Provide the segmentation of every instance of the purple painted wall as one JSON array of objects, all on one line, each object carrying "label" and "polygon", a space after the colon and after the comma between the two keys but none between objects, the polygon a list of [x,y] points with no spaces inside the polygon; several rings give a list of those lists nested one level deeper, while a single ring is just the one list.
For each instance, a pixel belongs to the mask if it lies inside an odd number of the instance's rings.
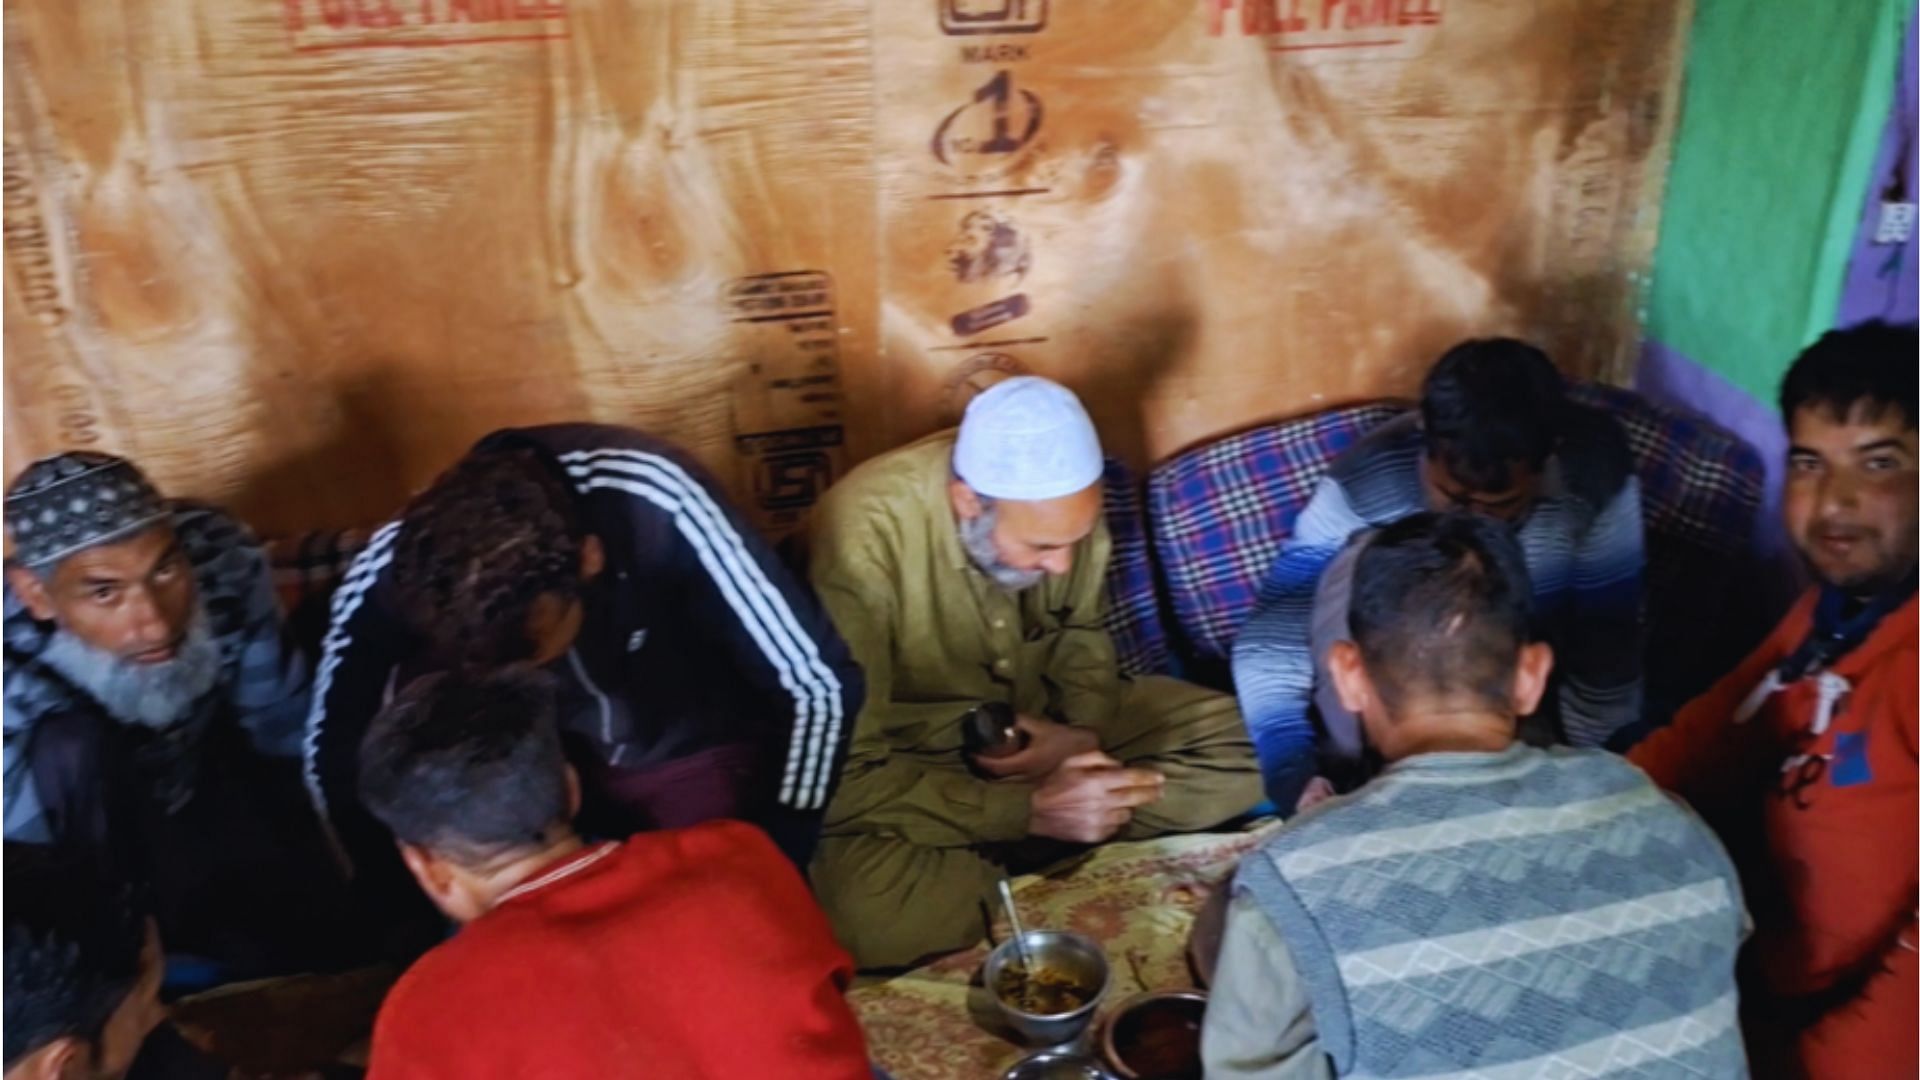
[{"label": "purple painted wall", "polygon": [[1635,388],[1651,399],[1706,416],[1757,449],[1767,471],[1751,549],[1760,567],[1755,586],[1767,591],[1760,608],[1767,613],[1783,613],[1808,582],[1802,565],[1787,538],[1781,522],[1780,500],[1788,442],[1776,408],[1771,402],[1762,402],[1727,379],[1659,341],[1646,341],[1634,378]]},{"label": "purple painted wall", "polygon": [[[1875,244],[1883,200],[1913,202],[1920,198],[1920,138],[1916,137],[1917,50],[1920,46],[1920,19],[1908,23],[1896,92],[1884,125],[1869,187],[1865,193],[1836,320],[1842,326],[1876,318],[1909,322],[1920,319],[1920,245],[1914,236],[1899,244]],[[1753,545],[1755,554],[1777,570],[1767,576],[1779,593],[1771,598],[1783,608],[1804,585],[1804,572],[1781,527],[1779,509],[1787,443],[1775,402],[1763,400],[1661,340],[1646,340],[1633,382],[1649,398],[1707,416],[1754,446],[1766,464],[1767,478]],[[1782,374],[1789,358],[1779,358]]]},{"label": "purple painted wall", "polygon": [[1905,243],[1893,245],[1874,244],[1883,201],[1914,202],[1920,195],[1916,188],[1920,172],[1920,140],[1916,139],[1916,92],[1920,90],[1920,80],[1916,80],[1916,49],[1920,47],[1920,20],[1909,21],[1895,96],[1885,125],[1861,215],[1837,316],[1837,324],[1844,326],[1876,318],[1908,323],[1920,317],[1920,266],[1916,262],[1917,241],[1911,235]]}]

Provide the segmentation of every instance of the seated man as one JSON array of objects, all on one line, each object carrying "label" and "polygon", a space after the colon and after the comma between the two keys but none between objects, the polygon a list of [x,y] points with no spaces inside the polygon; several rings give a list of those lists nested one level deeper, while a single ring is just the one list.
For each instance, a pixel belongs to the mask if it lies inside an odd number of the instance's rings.
[{"label": "seated man", "polygon": [[[1031,837],[1080,844],[1206,828],[1248,811],[1260,795],[1250,747],[1231,698],[1166,678],[1122,679],[1100,609],[1110,546],[1101,515],[1102,454],[1091,421],[1071,391],[1042,379],[1020,376],[989,388],[971,403],[961,426],[867,462],[830,491],[816,510],[812,579],[867,674],[870,695],[857,721],[841,790],[830,807],[812,878],[840,937],[863,967],[901,966],[929,953],[968,946],[986,930],[981,904],[1008,870],[1013,848]],[[1024,750],[994,758],[966,753],[962,726],[974,709],[990,703],[1012,709]]]},{"label": "seated man", "polygon": [[163,965],[152,921],[138,916],[130,902],[130,890],[103,888],[95,876],[43,846],[8,843],[5,850],[4,1010],[5,1080],[59,1080],[70,1077],[117,1078],[127,1074],[148,1035],[165,1016],[159,998]]},{"label": "seated man", "polygon": [[394,832],[407,868],[436,907],[465,926],[407,970],[382,1005],[373,1039],[370,1078],[663,1077],[870,1078],[862,1034],[843,994],[852,969],[797,872],[760,831],[735,821],[641,834],[622,842],[584,843],[569,823],[579,804],[579,782],[561,750],[549,680],[534,671],[506,671],[481,680],[434,674],[415,683],[372,723],[361,753],[360,790],[368,808]]},{"label": "seated man", "polygon": [[10,840],[52,844],[108,878],[151,886],[160,928],[169,945],[221,963],[236,977],[281,973],[339,961],[326,927],[335,924],[341,883],[301,788],[295,758],[308,696],[307,666],[298,654],[284,646],[266,559],[247,530],[219,510],[163,500],[136,467],[117,457],[72,451],[31,464],[6,495],[6,526],[13,543],[5,597],[5,836]]},{"label": "seated man", "polygon": [[[1616,731],[1639,719],[1641,662],[1639,617],[1644,556],[1639,491],[1624,438],[1611,418],[1565,400],[1560,375],[1543,352],[1518,340],[1471,340],[1446,352],[1425,379],[1420,410],[1371,432],[1336,462],[1302,513],[1233,649],[1233,680],[1261,762],[1268,797],[1289,813],[1313,779],[1313,799],[1333,791],[1327,779],[1315,779],[1316,764],[1343,789],[1364,778],[1359,728],[1329,691],[1324,658],[1344,621],[1344,586],[1352,554],[1338,558],[1354,536],[1423,509],[1463,509],[1480,513],[1514,528],[1527,557],[1538,633],[1553,643],[1561,659],[1557,702],[1523,725],[1523,737],[1534,743],[1603,746]],[[1317,737],[1309,706],[1317,706],[1322,728]]]},{"label": "seated man", "polygon": [[1389,765],[1359,791],[1306,812],[1244,860],[1238,872],[1201,1041],[1208,1078],[1680,1076],[1745,1077],[1733,971],[1745,922],[1733,866],[1710,830],[1634,768],[1602,750],[1536,749],[1516,741],[1517,722],[1543,695],[1553,661],[1548,645],[1529,642],[1528,585],[1522,551],[1505,528],[1478,515],[1420,513],[1378,532],[1358,556],[1351,593],[1351,639],[1333,647],[1328,665],[1341,699]]},{"label": "seated man", "polygon": [[574,424],[502,431],[486,438],[372,539],[337,592],[308,725],[308,780],[361,875],[398,875],[390,843],[357,806],[354,758],[367,722],[394,690],[425,671],[457,669],[487,671],[521,660],[544,667],[559,686],[560,725],[584,784],[583,829],[605,837],[732,816],[761,824],[796,864],[805,867],[862,692],[860,673],[810,591],[738,515],[699,468],[668,445],[627,428]]},{"label": "seated man", "polygon": [[1786,376],[1780,398],[1791,441],[1782,510],[1787,530],[1817,582],[1746,662],[1629,753],[1655,780],[1691,800],[1726,839],[1740,865],[1757,923],[1746,971],[1747,1029],[1755,1063],[1806,1077],[1913,1076],[1919,1071],[1914,1016],[1920,1005],[1915,899],[1920,884],[1916,677],[1920,670],[1920,610],[1915,600],[1920,518],[1916,511],[1917,336],[1914,328],[1874,323],[1828,333],[1801,355]]}]

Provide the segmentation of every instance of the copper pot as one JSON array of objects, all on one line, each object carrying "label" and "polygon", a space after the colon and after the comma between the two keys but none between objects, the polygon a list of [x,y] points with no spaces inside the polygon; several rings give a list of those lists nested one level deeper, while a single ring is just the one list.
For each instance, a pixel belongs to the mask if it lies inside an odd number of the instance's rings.
[{"label": "copper pot", "polygon": [[1198,1080],[1202,1075],[1200,1040],[1207,995],[1198,989],[1145,992],[1126,999],[1109,1016],[1102,1027],[1099,1042],[1101,1057],[1121,1080]]}]

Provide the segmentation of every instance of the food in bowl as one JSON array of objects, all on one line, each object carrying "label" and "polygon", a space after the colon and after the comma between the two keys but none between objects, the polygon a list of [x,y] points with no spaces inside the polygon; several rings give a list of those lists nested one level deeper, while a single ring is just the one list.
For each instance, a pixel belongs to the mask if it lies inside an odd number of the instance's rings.
[{"label": "food in bowl", "polygon": [[1194,992],[1164,992],[1141,995],[1123,1004],[1111,1018],[1103,1040],[1103,1050],[1114,1069],[1129,1080],[1198,1080],[1202,1077],[1201,1034],[1206,1004],[1204,996]]},{"label": "food in bowl", "polygon": [[1014,960],[1000,969],[994,992],[1006,1004],[1022,1012],[1038,1016],[1051,1016],[1074,1012],[1091,1001],[1098,989],[1087,986],[1067,973],[1045,965],[1037,965],[1030,974],[1025,964]]}]

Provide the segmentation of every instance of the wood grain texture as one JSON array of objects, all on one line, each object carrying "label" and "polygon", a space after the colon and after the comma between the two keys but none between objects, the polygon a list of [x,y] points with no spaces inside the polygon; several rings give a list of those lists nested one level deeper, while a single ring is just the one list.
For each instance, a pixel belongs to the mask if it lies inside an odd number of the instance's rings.
[{"label": "wood grain texture", "polygon": [[1084,393],[1111,447],[1142,464],[1237,426],[1355,398],[1407,393],[1436,352],[1463,335],[1513,331],[1541,338],[1570,371],[1619,378],[1637,339],[1639,280],[1650,258],[1688,8],[1662,0],[1253,0],[1024,0],[157,0],[145,5],[6,0],[7,472],[62,446],[96,445],[135,455],[169,491],[228,500],[266,531],[377,521],[491,428],[579,417],[641,425],[688,445],[775,527],[790,526],[823,481],[855,461],[949,422],[971,386],[1003,369],[1047,372]]}]

